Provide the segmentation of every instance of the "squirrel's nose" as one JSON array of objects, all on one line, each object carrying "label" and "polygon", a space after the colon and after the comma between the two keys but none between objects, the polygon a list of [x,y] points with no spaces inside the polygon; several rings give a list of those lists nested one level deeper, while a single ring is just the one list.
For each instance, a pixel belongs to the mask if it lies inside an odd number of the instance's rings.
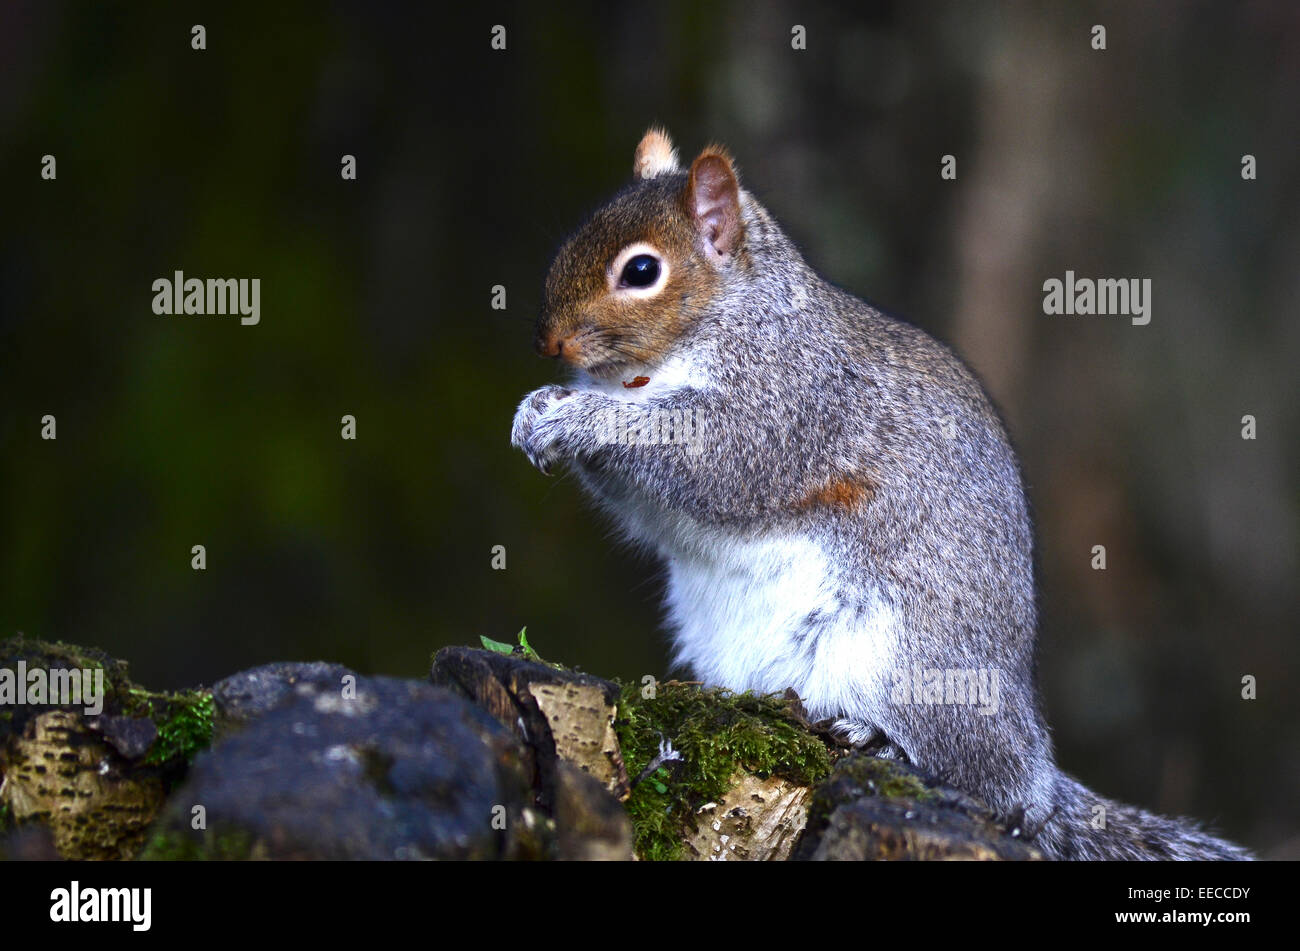
[{"label": "squirrel's nose", "polygon": [[536,340],[536,349],[539,354],[546,357],[559,357],[563,354],[564,341],[553,331],[539,334]]}]

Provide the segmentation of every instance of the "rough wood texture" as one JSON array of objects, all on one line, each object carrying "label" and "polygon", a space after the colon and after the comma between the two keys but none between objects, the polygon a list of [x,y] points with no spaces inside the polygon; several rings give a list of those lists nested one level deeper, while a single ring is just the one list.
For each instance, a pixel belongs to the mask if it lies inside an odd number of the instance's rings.
[{"label": "rough wood texture", "polygon": [[634,858],[632,827],[622,807],[596,778],[561,759],[557,768],[554,819],[556,834],[557,857],[563,860],[608,861],[625,861]]},{"label": "rough wood texture", "polygon": [[605,693],[600,687],[588,684],[568,682],[561,684],[533,683],[529,689],[551,730],[557,755],[563,760],[590,774],[619,799],[628,795],[628,780],[612,723],[618,707],[608,702]]},{"label": "rough wood texture", "polygon": [[696,860],[719,861],[725,860],[780,861],[788,859],[806,823],[808,804],[812,791],[809,787],[796,785],[778,777],[762,778],[743,772],[733,775],[731,787],[721,801],[707,804],[698,811],[700,824],[687,841],[688,850]]},{"label": "rough wood texture", "polygon": [[594,676],[561,670],[523,657],[465,648],[445,648],[436,654],[431,675],[434,684],[455,688],[485,708],[523,740],[537,757],[537,767],[553,785],[554,761],[562,760],[593,776],[618,799],[625,799],[630,791],[627,774],[612,726],[617,711],[618,685]]},{"label": "rough wood texture", "polygon": [[4,762],[4,779],[0,789],[0,802],[9,807],[16,821],[39,820],[49,828],[59,854],[70,859],[126,859],[132,857],[143,843],[145,833],[163,801],[163,786],[157,775],[126,772],[119,768],[120,761],[101,737],[89,729],[80,713],[52,709],[29,720],[21,736],[11,736]]}]

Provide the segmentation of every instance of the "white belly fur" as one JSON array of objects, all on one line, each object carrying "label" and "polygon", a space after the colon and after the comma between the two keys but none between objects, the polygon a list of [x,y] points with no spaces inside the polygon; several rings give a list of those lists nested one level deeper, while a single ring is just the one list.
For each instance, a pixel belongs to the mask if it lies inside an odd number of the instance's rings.
[{"label": "white belly fur", "polygon": [[[710,544],[668,554],[667,616],[674,631],[676,661],[686,664],[705,684],[768,693],[795,687],[812,719],[877,709],[885,700],[898,619],[894,609],[876,592],[870,592],[867,610],[858,613],[837,598],[838,581],[821,546],[812,539],[791,536],[758,540],[712,538]],[[822,622],[801,647],[795,634],[808,616],[819,610]]]}]

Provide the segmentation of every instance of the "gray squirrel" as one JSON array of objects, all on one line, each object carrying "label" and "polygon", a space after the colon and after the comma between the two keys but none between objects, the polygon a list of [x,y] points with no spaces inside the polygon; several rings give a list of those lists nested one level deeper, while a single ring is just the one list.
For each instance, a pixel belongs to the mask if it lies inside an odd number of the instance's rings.
[{"label": "gray squirrel", "polygon": [[1163,817],[1098,796],[1058,769],[1035,685],[1036,612],[1032,529],[1019,464],[996,410],[971,372],[949,349],[918,328],[880,312],[816,274],[765,208],[741,184],[726,150],[710,145],[683,171],[666,132],[651,128],[635,150],[634,180],[561,245],[548,275],[535,343],[540,354],[561,359],[575,371],[570,386],[547,385],[524,397],[513,422],[512,441],[543,474],[565,463],[632,542],[646,547],[666,562],[666,607],[676,660],[706,684],[770,694],[794,688],[811,720],[831,719],[834,731],[852,745],[911,762],[1022,822],[1043,854],[1056,859],[1246,859],[1250,853],[1183,820]]}]

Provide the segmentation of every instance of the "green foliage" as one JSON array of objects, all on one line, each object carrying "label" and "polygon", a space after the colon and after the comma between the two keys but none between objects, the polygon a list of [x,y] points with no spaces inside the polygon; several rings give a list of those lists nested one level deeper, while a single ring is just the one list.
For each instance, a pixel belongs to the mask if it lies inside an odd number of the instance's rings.
[{"label": "green foliage", "polygon": [[485,649],[498,653],[509,654],[514,651],[514,646],[507,643],[493,640],[480,634],[480,641]]},{"label": "green foliage", "polygon": [[558,669],[565,669],[563,665],[546,661],[532,648],[527,639],[526,626],[517,633],[517,645],[512,645],[508,643],[494,640],[480,634],[480,640],[483,648],[497,653],[521,655],[528,660]]},{"label": "green foliage", "polygon": [[624,687],[615,724],[628,774],[635,779],[652,763],[665,739],[682,757],[664,764],[637,785],[625,805],[634,826],[636,851],[641,858],[653,860],[681,859],[683,837],[691,830],[698,807],[719,797],[728,789],[732,775],[742,769],[761,776],[773,775],[808,786],[829,774],[831,762],[827,746],[792,719],[785,699],[670,683],[659,685],[653,698],[642,697],[639,684]]}]

